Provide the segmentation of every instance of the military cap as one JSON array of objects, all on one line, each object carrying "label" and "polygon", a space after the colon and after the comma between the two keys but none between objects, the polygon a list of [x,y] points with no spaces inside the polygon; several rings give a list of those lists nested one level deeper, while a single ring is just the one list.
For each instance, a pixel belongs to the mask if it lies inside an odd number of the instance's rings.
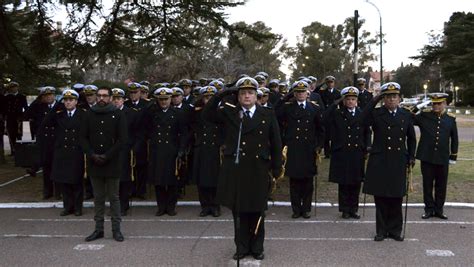
[{"label": "military cap", "polygon": [[366,84],[366,82],[365,78],[358,78],[357,81],[357,85],[362,85]]},{"label": "military cap", "polygon": [[202,86],[204,86],[208,85],[208,81],[207,78],[200,78],[199,80],[199,84]]},{"label": "military cap", "polygon": [[312,81],[310,82],[317,82],[318,79],[316,77],[312,76],[308,76],[308,79]]},{"label": "military cap", "polygon": [[192,80],[192,86],[198,86],[199,85],[199,81],[197,80]]},{"label": "military cap", "polygon": [[150,82],[145,80],[143,81],[140,82],[140,83],[143,87],[143,85],[148,86],[150,85]]},{"label": "military cap", "polygon": [[200,86],[197,86],[192,89],[192,93],[194,96],[198,96],[200,93],[201,88],[204,88]]},{"label": "military cap", "polygon": [[298,81],[303,80],[308,78],[305,76],[301,76],[297,78]]},{"label": "military cap", "polygon": [[163,82],[161,83],[163,87],[170,88],[171,88],[171,84],[167,82]]},{"label": "military cap", "polygon": [[428,95],[432,103],[440,103],[446,100],[449,95],[445,93],[432,93]]},{"label": "military cap", "polygon": [[267,79],[262,75],[256,75],[254,78],[256,81],[260,83],[261,82],[263,82]]},{"label": "military cap", "polygon": [[148,93],[149,91],[149,86],[147,85],[141,85],[140,89],[143,93],[144,92]]},{"label": "military cap", "polygon": [[179,84],[179,86],[192,86],[192,81],[188,79],[182,79],[178,82]]},{"label": "military cap", "polygon": [[206,87],[201,87],[199,91],[200,94],[203,95],[212,95],[216,94],[218,90],[213,86],[204,86]]},{"label": "military cap", "polygon": [[115,97],[125,97],[125,91],[119,88],[113,88],[112,91],[112,96]]},{"label": "military cap", "polygon": [[258,86],[258,82],[254,79],[250,77],[246,77],[239,79],[236,84],[236,86],[239,90],[242,89],[252,89],[257,90]]},{"label": "military cap", "polygon": [[83,90],[85,86],[85,85],[81,83],[77,83],[73,85],[72,88],[73,89],[77,91],[75,92]]},{"label": "military cap", "polygon": [[87,95],[91,95],[96,94],[97,90],[98,90],[97,86],[93,85],[85,85],[84,88],[84,93]]},{"label": "military cap", "polygon": [[213,80],[215,81],[211,81],[209,85],[214,87],[219,91],[225,89],[225,86],[223,82],[219,80]]},{"label": "military cap", "polygon": [[217,79],[219,81],[223,83],[225,83],[225,79],[221,77]]},{"label": "military cap", "polygon": [[279,91],[282,93],[287,93],[288,85],[286,82],[280,82],[278,85]]},{"label": "military cap", "polygon": [[260,75],[264,77],[266,79],[268,79],[269,76],[268,73],[264,72],[265,71],[261,71],[259,72],[255,75]]},{"label": "military cap", "polygon": [[257,89],[261,90],[264,96],[267,95],[269,95],[270,91],[271,90],[265,87],[261,87]]},{"label": "military cap", "polygon": [[346,87],[341,90],[341,96],[344,97],[350,96],[354,96],[358,97],[359,93],[359,91],[356,87],[350,86],[348,87]]},{"label": "military cap", "polygon": [[334,76],[328,75],[330,76],[326,76],[325,78],[325,82],[329,81],[333,81],[334,82],[336,80]]},{"label": "military cap", "polygon": [[65,89],[67,90],[64,90],[61,96],[62,99],[77,99],[79,98],[79,94],[74,90],[70,89]]},{"label": "military cap", "polygon": [[172,90],[170,88],[164,87],[163,87],[156,89],[153,93],[156,98],[163,99],[170,98],[172,94]]},{"label": "military cap", "polygon": [[19,83],[14,81],[10,81],[12,82],[9,82],[7,87],[10,88],[14,87],[18,87],[19,85]]},{"label": "military cap", "polygon": [[307,83],[308,85],[312,83],[312,81],[308,78],[304,78],[300,80],[297,81],[303,81]]},{"label": "military cap", "polygon": [[173,87],[171,88],[172,92],[172,96],[175,96],[184,95],[184,93],[183,89],[182,89],[178,87]]},{"label": "military cap", "polygon": [[277,79],[273,79],[269,81],[268,86],[272,87],[275,86],[279,86],[277,85],[281,82]]},{"label": "military cap", "polygon": [[53,86],[47,86],[39,88],[40,92],[40,95],[53,94],[55,94],[56,90]]},{"label": "military cap", "polygon": [[262,90],[260,89],[261,88],[257,89],[257,97],[262,97],[264,95]]},{"label": "military cap", "polygon": [[141,84],[139,83],[133,82],[131,82],[127,84],[128,90],[131,91],[136,91],[140,89],[141,88]]},{"label": "military cap", "polygon": [[303,81],[298,81],[292,84],[292,90],[296,92],[305,92],[307,91],[309,86],[307,82]]},{"label": "military cap", "polygon": [[383,84],[381,87],[381,94],[400,94],[400,90],[401,88],[399,84],[395,82],[390,82]]}]

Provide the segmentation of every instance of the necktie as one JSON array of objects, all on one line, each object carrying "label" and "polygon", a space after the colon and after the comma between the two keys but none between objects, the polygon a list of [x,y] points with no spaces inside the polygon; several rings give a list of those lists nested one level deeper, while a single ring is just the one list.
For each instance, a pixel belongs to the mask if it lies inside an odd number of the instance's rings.
[{"label": "necktie", "polygon": [[300,106],[301,109],[304,109],[304,104],[301,103]]},{"label": "necktie", "polygon": [[252,118],[250,116],[250,110],[246,110],[245,113],[245,117],[248,119]]},{"label": "necktie", "polygon": [[68,113],[68,117],[71,118],[72,116],[72,112],[69,111]]},{"label": "necktie", "polygon": [[355,112],[353,111],[351,111],[351,115],[354,116],[355,114]]}]

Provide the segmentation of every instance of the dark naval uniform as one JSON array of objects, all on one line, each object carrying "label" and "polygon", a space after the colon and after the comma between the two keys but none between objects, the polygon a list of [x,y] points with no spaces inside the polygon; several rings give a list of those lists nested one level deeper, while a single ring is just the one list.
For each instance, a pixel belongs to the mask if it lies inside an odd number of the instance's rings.
[{"label": "dark naval uniform", "polygon": [[[53,193],[57,199],[60,195],[60,184],[54,183],[51,178],[51,174],[53,162],[54,149],[54,145],[56,138],[56,131],[55,126],[50,126],[46,125],[43,127],[39,127],[37,138],[37,141],[40,152],[40,165],[43,170],[43,198],[46,199],[52,197]],[[39,111],[44,116],[42,120],[50,113],[56,113],[56,112],[64,109],[64,105],[61,103],[55,102],[52,104],[41,103]]]},{"label": "dark naval uniform", "polygon": [[[142,139],[137,139],[134,147],[134,151],[136,158],[136,163],[134,169],[136,175],[134,183],[134,187],[132,191],[132,194],[140,198],[144,199],[146,194],[147,172],[148,167],[147,150],[147,145]],[[142,122],[144,110],[153,104],[148,100],[140,99],[135,103],[129,99],[123,103],[126,107],[135,109],[137,112],[136,116],[137,118],[137,127],[142,130],[144,126]]]},{"label": "dark naval uniform", "polygon": [[[335,100],[339,99],[341,96],[339,90],[335,88],[324,88],[326,89],[321,88],[319,92],[320,95],[324,104],[324,109],[326,109],[335,102]],[[324,153],[326,158],[330,158],[331,145],[330,136],[331,138],[332,134],[329,129],[327,129],[325,137],[324,146]]]},{"label": "dark naval uniform", "polygon": [[[421,170],[423,178],[423,195],[425,207],[425,214],[431,216],[439,216],[443,215],[443,208],[446,197],[446,191],[448,175],[449,160],[456,160],[458,148],[458,137],[456,121],[454,115],[445,112],[439,115],[431,111],[425,111],[415,116],[415,125],[419,126],[421,135],[416,155],[416,158],[421,161]],[[433,196],[433,185],[434,187],[434,199]]]},{"label": "dark naval uniform", "polygon": [[[185,156],[184,157],[185,166],[180,169],[180,178],[178,181],[178,197],[180,198],[184,197],[185,193],[185,187],[189,182],[192,178],[192,174],[194,159],[194,152],[192,148],[194,141],[194,136],[191,134],[187,134],[188,140],[186,140]],[[193,115],[194,109],[193,105],[182,102],[179,106],[174,106],[174,108],[180,110],[182,113],[182,117],[184,121],[183,123],[185,126],[185,132],[190,133],[191,129],[191,122],[192,124],[191,118]]]},{"label": "dark naval uniform", "polygon": [[312,197],[314,188],[313,183],[313,177],[317,174],[316,157],[317,152],[323,144],[324,136],[324,128],[322,124],[322,112],[318,105],[312,102],[306,101],[301,104],[295,100],[277,105],[276,110],[279,121],[283,126],[284,135],[283,144],[288,147],[287,154],[287,161],[285,167],[285,175],[290,177],[290,196],[294,217],[298,217],[302,215],[308,217],[311,207]]},{"label": "dark naval uniform", "polygon": [[[85,194],[84,198],[85,200],[92,199],[94,195],[91,181],[89,175],[88,176],[86,172],[86,176],[84,180],[84,188]],[[85,97],[85,95],[84,94],[80,94],[80,96],[77,107],[85,111],[87,111],[91,109],[91,105],[84,100],[81,100],[81,96]],[[86,162],[86,169],[87,167],[87,160]]]},{"label": "dark naval uniform", "polygon": [[124,114],[126,119],[128,132],[128,138],[125,144],[125,148],[121,151],[120,156],[120,165],[122,169],[120,176],[119,194],[121,213],[122,216],[126,216],[129,209],[130,208],[129,203],[130,196],[132,192],[133,185],[132,183],[136,178],[133,171],[133,167],[136,166],[137,161],[136,156],[134,152],[134,148],[137,143],[138,125],[137,127],[138,121],[137,119],[138,113],[135,109],[124,106],[121,110]]},{"label": "dark naval uniform", "polygon": [[22,124],[24,111],[28,108],[26,96],[18,92],[14,94],[10,93],[6,94],[4,99],[5,103],[5,113],[6,128],[10,143],[11,152],[14,154],[16,141],[22,139]]},{"label": "dark naval uniform", "polygon": [[194,143],[193,148],[194,159],[192,172],[192,176],[198,188],[199,198],[202,211],[200,215],[203,216],[210,214],[216,217],[219,216],[220,210],[216,199],[217,187],[220,164],[220,146],[222,143],[222,129],[217,124],[204,120],[202,112],[203,106],[195,107],[192,126],[193,124]]},{"label": "dark naval uniform", "polygon": [[366,126],[372,126],[374,138],[368,162],[363,192],[374,196],[376,207],[376,226],[377,236],[381,237],[394,236],[399,238],[402,230],[402,201],[407,191],[407,167],[414,159],[416,144],[416,138],[411,113],[401,108],[397,108],[395,113],[391,112],[384,106],[374,109],[377,102],[372,100],[363,112],[361,120]]},{"label": "dark naval uniform", "polygon": [[62,216],[74,213],[78,216],[82,215],[83,191],[82,181],[84,176],[84,154],[80,145],[80,129],[83,117],[85,112],[81,109],[77,108],[73,111],[68,111],[64,109],[49,113],[45,119],[42,127],[47,127],[54,128],[54,149],[52,165],[51,180],[60,184],[62,189],[61,191],[63,199],[64,210],[61,214]]},{"label": "dark naval uniform", "polygon": [[96,105],[86,112],[81,129],[81,145],[87,156],[87,173],[90,177],[94,191],[94,202],[96,231],[103,232],[104,228],[104,217],[106,194],[110,204],[111,210],[112,232],[120,232],[120,224],[121,220],[119,196],[119,182],[122,169],[118,167],[121,152],[124,148],[128,138],[126,118],[122,111],[117,109],[110,103],[103,107]]},{"label": "dark naval uniform", "polygon": [[358,108],[351,110],[343,106],[339,108],[335,103],[325,111],[324,118],[325,123],[332,133],[331,140],[331,155],[329,173],[329,181],[338,184],[338,195],[339,211],[343,213],[343,218],[353,217],[358,218],[357,214],[359,201],[359,194],[362,181],[364,177],[365,162],[364,157],[368,143],[370,143],[368,127],[363,125],[359,119],[362,111]]},{"label": "dark naval uniform", "polygon": [[372,99],[373,98],[373,94],[367,90],[365,89],[359,93],[358,100],[358,107],[362,109],[364,109],[367,105]]},{"label": "dark naval uniform", "polygon": [[[233,257],[239,259],[249,254],[253,254],[255,258],[263,259],[263,245],[265,233],[264,222],[264,212],[267,208],[267,200],[270,192],[271,182],[270,171],[274,177],[278,177],[281,171],[282,161],[282,147],[278,123],[274,111],[257,105],[254,106],[253,116],[250,111],[244,111],[240,105],[234,105],[226,102],[219,107],[218,106],[224,94],[232,91],[228,90],[214,96],[204,108],[203,113],[204,118],[210,122],[223,125],[225,134],[223,145],[223,159],[217,186],[217,198],[219,203],[233,210],[235,233],[235,242],[238,253]],[[254,79],[246,77],[236,82],[247,87],[251,80],[251,89],[256,90],[258,85]],[[239,160],[236,164],[236,155],[239,132],[239,126],[242,121]]]},{"label": "dark naval uniform", "polygon": [[172,216],[176,215],[178,177],[176,176],[177,164],[177,157],[183,155],[186,144],[187,134],[182,111],[171,107],[164,111],[160,108],[158,104],[154,104],[144,111],[143,118],[144,136],[142,139],[149,141],[149,148],[148,183],[155,186],[156,199],[158,207],[157,217],[166,213]]}]

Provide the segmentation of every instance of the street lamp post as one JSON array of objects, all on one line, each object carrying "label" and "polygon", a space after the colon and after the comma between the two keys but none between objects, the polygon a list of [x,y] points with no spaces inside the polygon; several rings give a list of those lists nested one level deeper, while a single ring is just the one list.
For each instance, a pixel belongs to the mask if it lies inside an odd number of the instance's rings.
[{"label": "street lamp post", "polygon": [[380,25],[380,36],[379,34],[380,40],[380,85],[384,84],[383,83],[383,52],[382,54],[383,48],[383,42],[382,23],[382,18],[381,13],[378,7],[373,3],[368,0],[366,0],[366,2],[376,8],[377,11],[379,15]]},{"label": "street lamp post", "polygon": [[459,86],[455,86],[455,105],[459,100]]},{"label": "street lamp post", "polygon": [[427,90],[428,86],[426,83],[423,85],[424,93],[424,99],[422,100],[426,101],[427,99]]}]

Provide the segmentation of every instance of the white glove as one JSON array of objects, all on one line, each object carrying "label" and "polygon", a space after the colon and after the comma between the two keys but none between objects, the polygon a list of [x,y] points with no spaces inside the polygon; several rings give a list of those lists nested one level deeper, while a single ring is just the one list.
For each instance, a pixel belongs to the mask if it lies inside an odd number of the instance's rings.
[{"label": "white glove", "polygon": [[427,100],[421,103],[416,106],[418,110],[419,109],[420,110],[424,108],[430,104],[431,102],[431,100]]},{"label": "white glove", "polygon": [[456,161],[454,160],[449,160],[449,164],[451,165],[455,165],[456,163]]}]

